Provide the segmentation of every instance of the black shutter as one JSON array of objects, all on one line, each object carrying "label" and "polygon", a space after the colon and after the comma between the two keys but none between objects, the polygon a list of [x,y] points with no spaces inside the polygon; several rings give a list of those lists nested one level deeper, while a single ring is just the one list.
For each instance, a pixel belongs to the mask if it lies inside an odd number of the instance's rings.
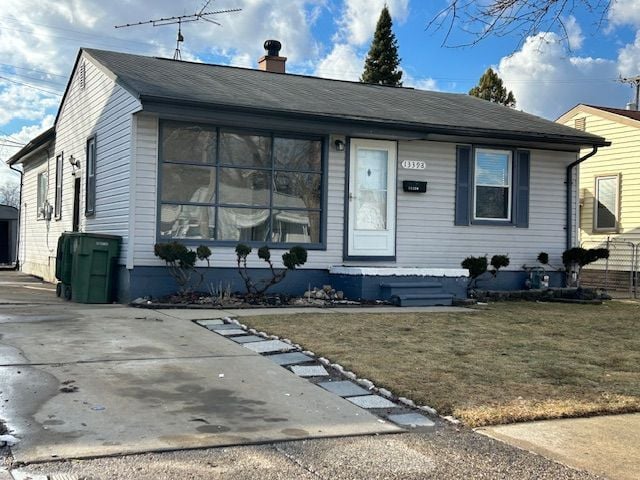
[{"label": "black shutter", "polygon": [[530,151],[516,151],[515,181],[515,226],[519,228],[529,228],[529,219],[530,163]]},{"label": "black shutter", "polygon": [[456,185],[455,208],[455,214],[454,225],[470,225],[471,171],[471,147],[467,146],[456,146]]}]

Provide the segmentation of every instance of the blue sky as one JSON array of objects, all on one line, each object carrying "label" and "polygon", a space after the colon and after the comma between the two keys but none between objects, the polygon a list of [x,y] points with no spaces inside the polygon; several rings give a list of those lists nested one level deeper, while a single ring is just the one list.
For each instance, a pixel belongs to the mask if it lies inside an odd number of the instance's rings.
[{"label": "blue sky", "polygon": [[[632,98],[631,88],[616,81],[620,75],[640,75],[640,0],[617,0],[600,27],[594,25],[599,19],[578,9],[564,19],[569,39],[554,31],[526,38],[516,35],[488,38],[472,48],[443,48],[443,31],[425,31],[427,24],[447,1],[387,0],[398,39],[406,86],[466,93],[489,66],[496,68],[509,89],[514,90],[518,108],[553,120],[578,102],[623,107]],[[142,26],[115,30],[114,25],[160,17],[194,12],[202,6],[201,0],[164,0],[132,2],[128,0],[0,0],[0,160],[5,160],[17,150],[9,146],[25,142],[52,124],[67,78],[78,50],[81,46],[171,57],[175,44],[175,27]],[[241,7],[243,11],[219,16],[222,27],[203,22],[185,25],[183,57],[190,60],[255,67],[257,58],[263,53],[262,44],[269,37],[283,42],[282,54],[288,57],[287,71],[357,81],[384,0],[213,0],[212,9]],[[463,43],[470,39],[454,28],[449,43]],[[6,168],[0,166],[0,183],[15,178]]]}]

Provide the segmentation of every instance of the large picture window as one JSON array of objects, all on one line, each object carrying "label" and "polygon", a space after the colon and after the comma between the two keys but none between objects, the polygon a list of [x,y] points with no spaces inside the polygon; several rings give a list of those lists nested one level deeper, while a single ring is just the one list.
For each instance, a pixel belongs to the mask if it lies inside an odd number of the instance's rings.
[{"label": "large picture window", "polygon": [[594,224],[595,230],[608,231],[613,231],[617,229],[618,219],[618,198],[619,180],[618,176],[605,176],[596,178],[596,187],[594,219]]},{"label": "large picture window", "polygon": [[474,219],[479,220],[511,220],[511,207],[512,151],[500,150],[477,149],[475,156],[474,181]]},{"label": "large picture window", "polygon": [[160,236],[164,239],[184,239],[271,244],[320,244],[321,240],[323,175],[322,170],[322,139],[315,137],[308,138],[231,130],[202,125],[166,121],[161,123],[160,132],[161,191],[160,198]]}]

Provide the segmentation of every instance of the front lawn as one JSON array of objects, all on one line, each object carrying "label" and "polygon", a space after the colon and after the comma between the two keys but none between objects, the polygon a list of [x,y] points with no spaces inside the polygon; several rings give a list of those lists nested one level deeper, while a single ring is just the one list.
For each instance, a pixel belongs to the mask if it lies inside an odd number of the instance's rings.
[{"label": "front lawn", "polygon": [[400,395],[435,408],[442,414],[452,414],[471,426],[477,426],[538,419],[640,411],[640,304],[611,301],[601,306],[542,303],[495,303],[475,313],[399,313],[306,314],[252,317],[242,320],[254,328],[291,339],[309,349]]}]

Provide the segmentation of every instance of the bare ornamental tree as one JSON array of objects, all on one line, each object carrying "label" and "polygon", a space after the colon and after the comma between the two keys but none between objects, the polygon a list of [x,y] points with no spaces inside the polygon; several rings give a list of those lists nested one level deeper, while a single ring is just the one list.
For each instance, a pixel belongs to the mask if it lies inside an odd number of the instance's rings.
[{"label": "bare ornamental tree", "polygon": [[1,185],[0,186],[0,204],[14,207],[19,209],[20,195],[20,188],[19,184],[15,183],[6,183]]},{"label": "bare ornamental tree", "polygon": [[[569,36],[566,20],[575,13],[587,13],[597,19],[594,28],[598,29],[604,22],[610,9],[617,0],[490,0],[486,1],[468,0],[449,0],[446,7],[440,10],[428,23],[427,30],[445,30],[442,46],[453,47],[472,46],[491,36],[501,36],[515,35],[520,37],[519,45],[528,37],[540,32],[557,31],[567,40]],[[468,40],[454,40],[454,30],[458,30],[467,35]]]}]

